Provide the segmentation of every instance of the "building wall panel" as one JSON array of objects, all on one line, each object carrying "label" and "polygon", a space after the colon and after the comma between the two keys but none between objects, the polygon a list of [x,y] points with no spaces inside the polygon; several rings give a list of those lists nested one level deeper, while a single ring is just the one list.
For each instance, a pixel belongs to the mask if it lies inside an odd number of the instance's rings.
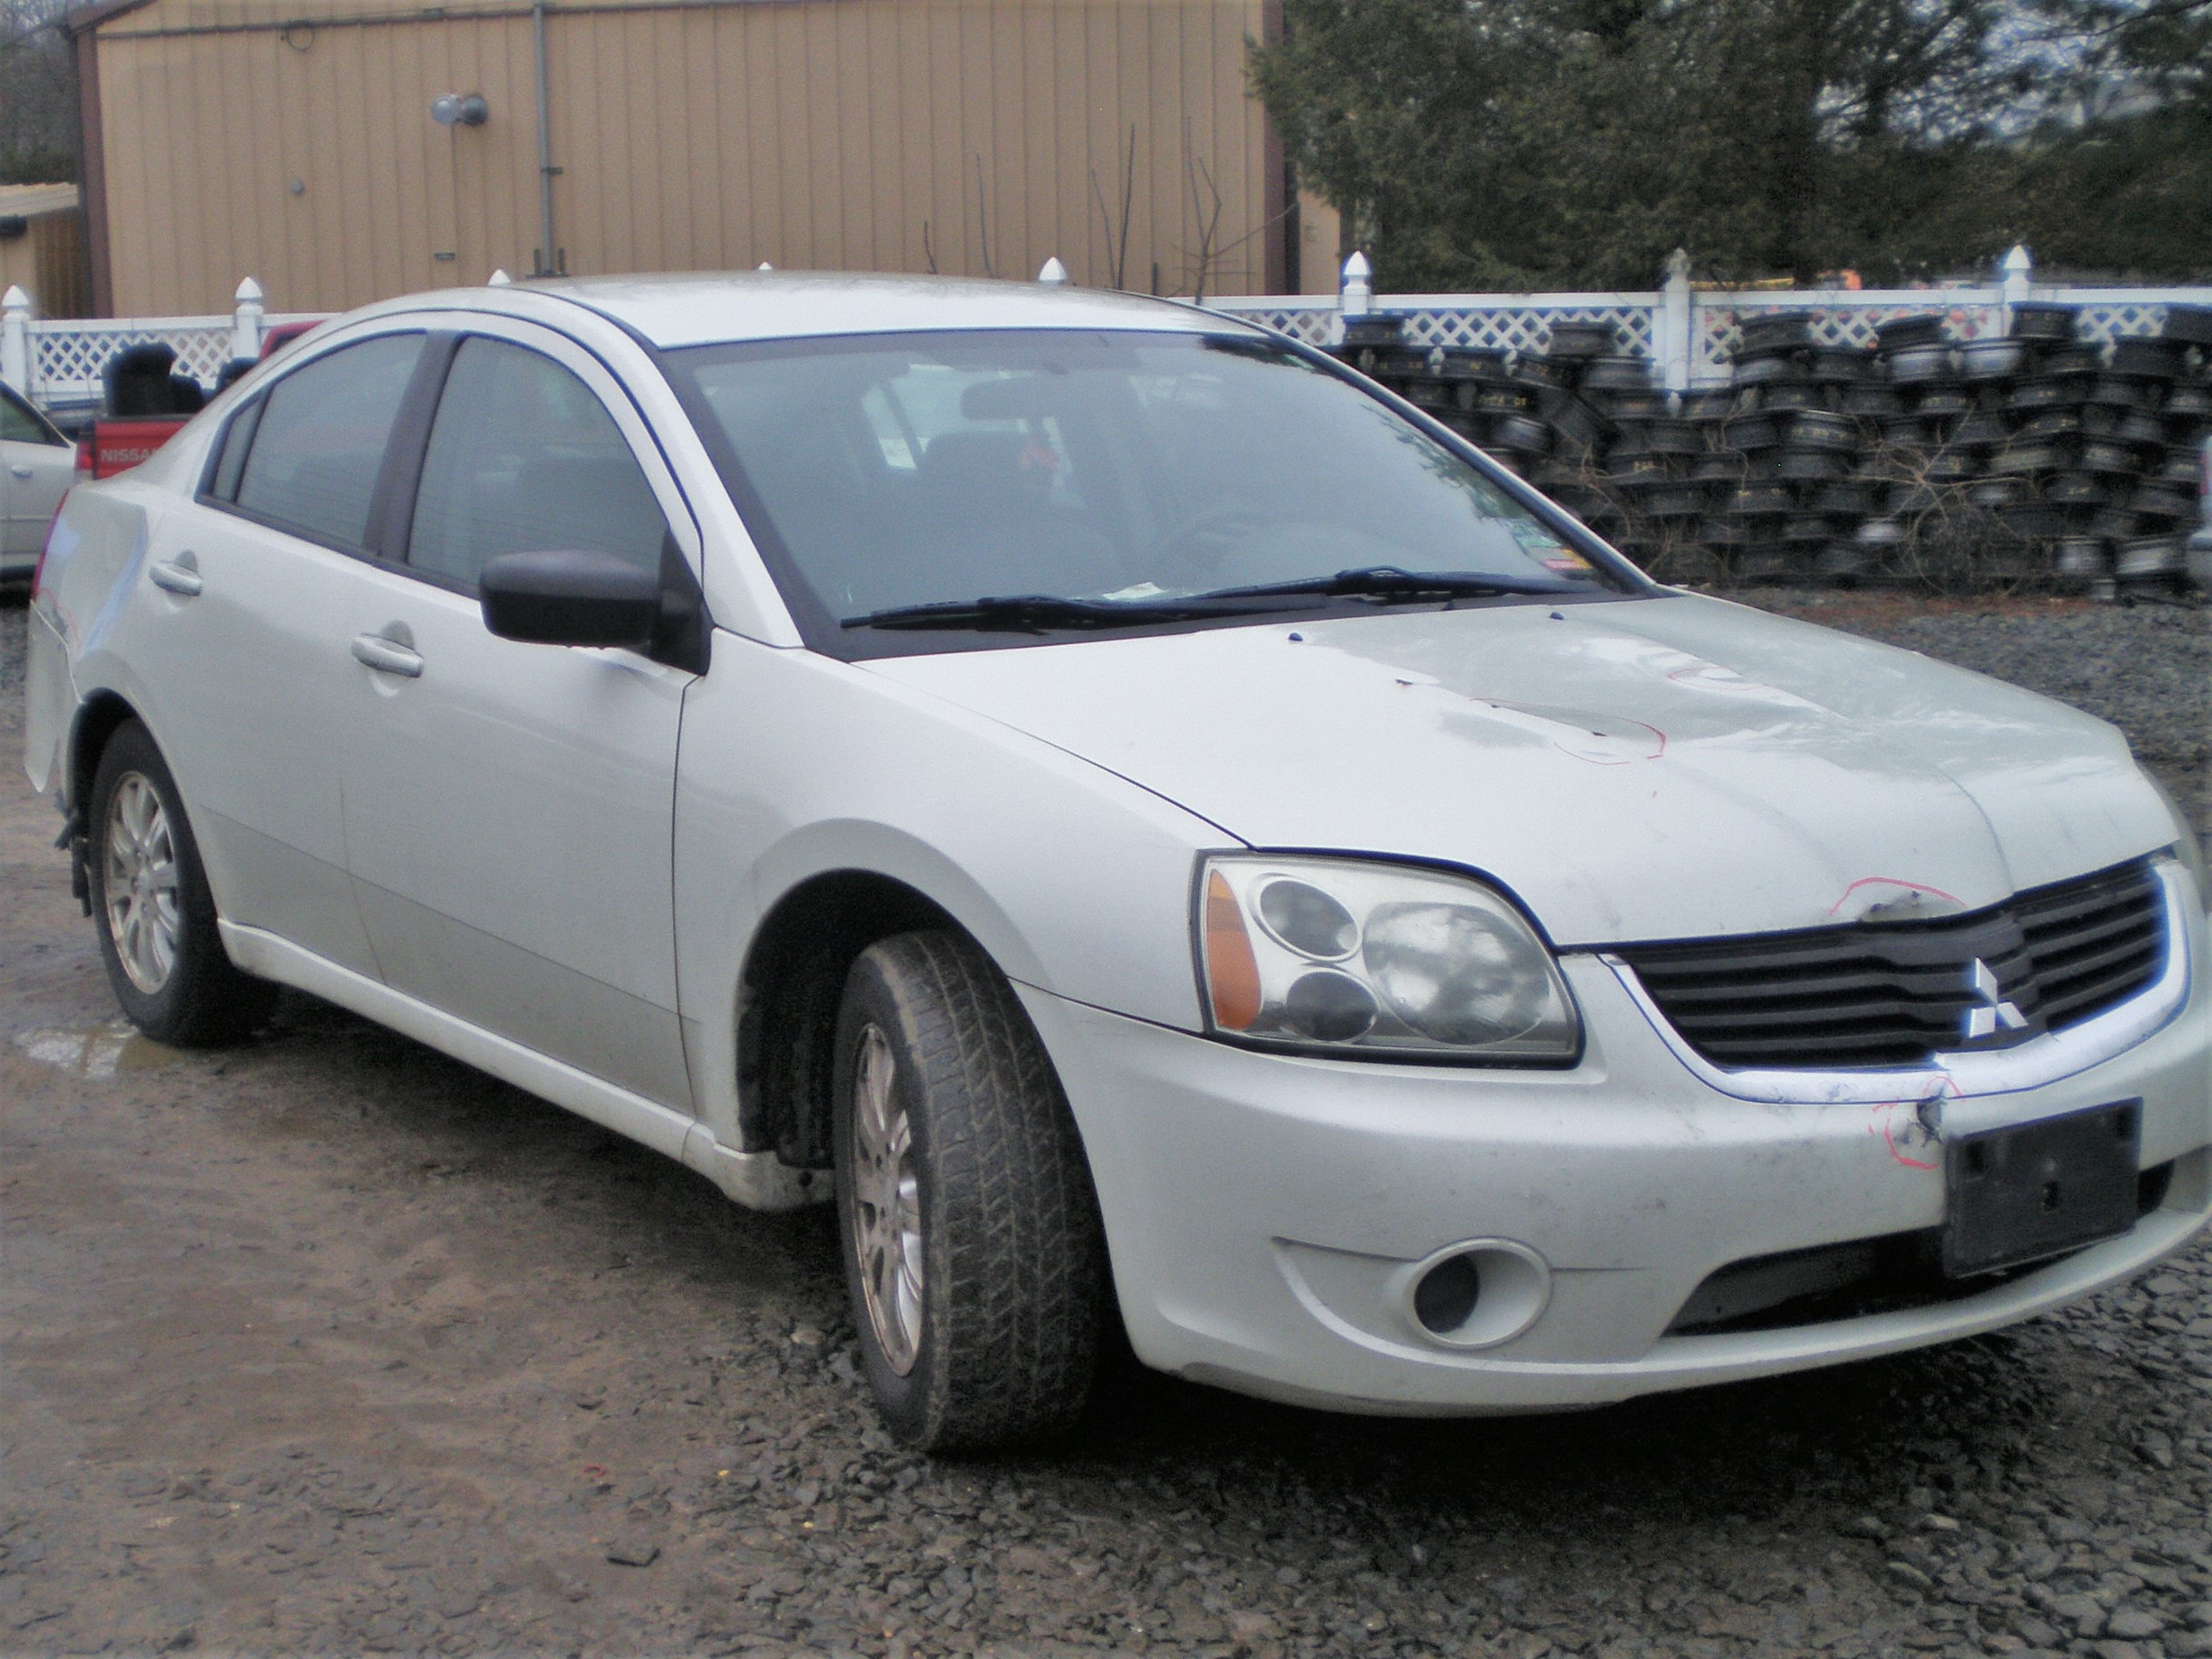
[{"label": "building wall panel", "polygon": [[89,304],[83,217],[75,185],[0,187],[0,216],[22,216],[26,221],[22,234],[0,240],[0,292],[19,285],[31,297],[36,315],[46,318],[73,318],[86,315]]},{"label": "building wall panel", "polygon": [[[556,242],[570,274],[745,267],[900,270],[1025,278],[1056,255],[1079,282],[1107,283],[1122,227],[1124,170],[1135,146],[1124,285],[1187,294],[1204,273],[1209,292],[1265,290],[1269,188],[1265,124],[1245,85],[1245,41],[1261,30],[1261,0],[737,0],[720,4],[600,1],[550,13]],[[366,13],[323,0],[324,21],[300,22],[299,1],[159,0],[100,25],[99,54],[113,304],[123,314],[219,311],[243,275],[257,276],[277,309],[318,309],[533,268],[540,244],[533,33],[526,4]],[[445,92],[484,94],[493,113],[480,129],[435,126],[429,105]]]}]

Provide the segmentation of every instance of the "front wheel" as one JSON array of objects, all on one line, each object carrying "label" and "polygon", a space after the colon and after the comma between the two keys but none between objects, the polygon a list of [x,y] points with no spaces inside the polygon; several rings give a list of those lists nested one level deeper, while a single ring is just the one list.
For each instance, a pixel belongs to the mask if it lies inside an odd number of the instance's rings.
[{"label": "front wheel", "polygon": [[148,1036],[175,1046],[209,1046],[241,1039],[265,1020],[274,1006],[276,986],[236,969],[220,943],[214,904],[177,788],[149,732],[135,719],[116,729],[101,755],[89,800],[91,901],[103,963],[122,1010]]},{"label": "front wheel", "polygon": [[946,932],[923,932],[886,938],[862,954],[850,972],[839,1013],[834,1075],[836,1186],[844,1260],[866,1376],[886,1421],[903,1440],[927,1450],[981,1449],[1040,1439],[1066,1430],[1083,1410],[1097,1364],[1107,1277],[1096,1202],[1078,1134],[1048,1057],[1007,980],[971,941]]}]

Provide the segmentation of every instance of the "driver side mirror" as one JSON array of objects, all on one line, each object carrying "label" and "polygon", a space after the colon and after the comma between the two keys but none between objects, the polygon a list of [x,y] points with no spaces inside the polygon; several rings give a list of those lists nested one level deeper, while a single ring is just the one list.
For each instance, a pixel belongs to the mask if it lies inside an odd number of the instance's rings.
[{"label": "driver side mirror", "polygon": [[520,641],[580,647],[623,647],[645,651],[651,646],[663,605],[659,576],[606,552],[578,551],[514,552],[493,559],[484,565],[478,583],[485,627],[494,635]]}]

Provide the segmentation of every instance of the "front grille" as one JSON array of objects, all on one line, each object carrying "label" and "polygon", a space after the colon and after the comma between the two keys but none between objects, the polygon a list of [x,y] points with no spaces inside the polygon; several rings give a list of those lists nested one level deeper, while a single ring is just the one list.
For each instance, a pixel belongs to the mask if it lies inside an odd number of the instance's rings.
[{"label": "front grille", "polygon": [[1627,946],[1617,950],[1681,1037],[1709,1062],[1733,1068],[1823,1069],[1913,1065],[1939,1052],[2003,1046],[2090,1018],[2145,989],[2160,973],[2165,949],[2160,883],[2146,863],[2137,863],[2022,894],[1994,909],[1934,921],[1849,926],[1679,944]]}]

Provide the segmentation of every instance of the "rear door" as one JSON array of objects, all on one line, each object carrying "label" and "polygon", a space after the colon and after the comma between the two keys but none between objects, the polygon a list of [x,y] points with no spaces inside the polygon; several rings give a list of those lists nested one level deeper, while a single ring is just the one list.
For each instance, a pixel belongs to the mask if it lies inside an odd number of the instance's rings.
[{"label": "rear door", "polygon": [[484,318],[454,349],[406,517],[391,528],[394,560],[379,570],[376,596],[349,623],[390,666],[365,666],[348,733],[343,795],[345,838],[357,901],[387,982],[437,1007],[666,1106],[693,1109],[676,1009],[671,851],[676,735],[689,674],[632,651],[531,645],[492,637],[482,622],[476,580],[487,560],[512,552],[586,550],[609,552],[659,571],[672,558],[696,570],[698,533],[640,416],[606,368],[564,337],[524,323]]},{"label": "rear door", "polygon": [[266,929],[364,974],[376,971],[347,878],[340,797],[340,743],[363,671],[349,654],[347,620],[359,612],[370,583],[378,491],[391,436],[425,357],[426,336],[419,328],[358,339],[301,363],[231,418],[196,495],[159,517],[137,579],[146,590],[125,612],[117,650],[139,673],[143,711],[183,791],[220,911],[229,921]]}]

